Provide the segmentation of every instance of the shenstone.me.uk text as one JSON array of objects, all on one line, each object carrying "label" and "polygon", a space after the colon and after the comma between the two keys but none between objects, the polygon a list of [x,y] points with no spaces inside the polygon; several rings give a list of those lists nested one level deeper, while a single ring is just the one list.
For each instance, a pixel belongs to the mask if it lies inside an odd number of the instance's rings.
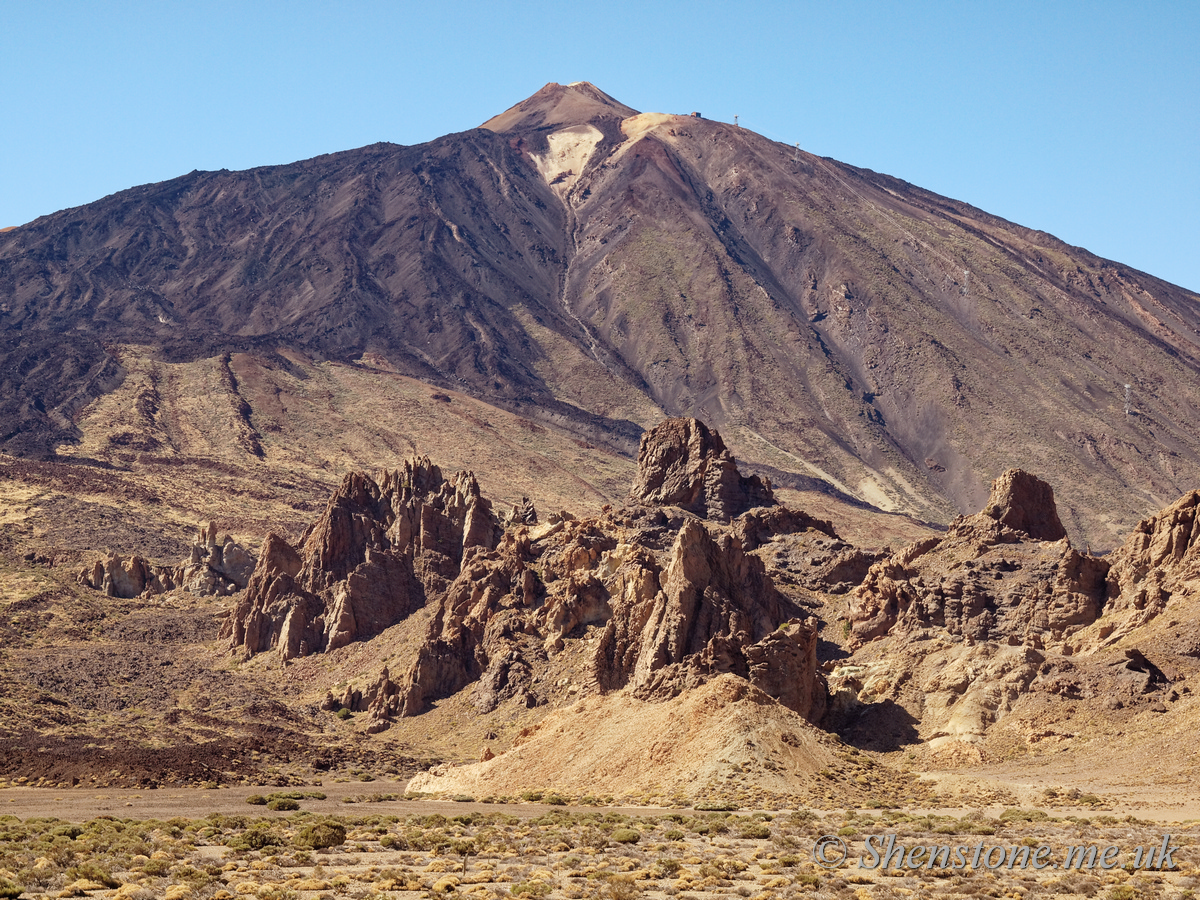
[{"label": "shenstone.me.uk text", "polygon": [[[866,836],[865,851],[858,859],[859,869],[948,869],[953,870],[978,869],[1046,869],[1107,870],[1131,864],[1133,869],[1174,870],[1175,864],[1172,855],[1180,848],[1170,844],[1171,835],[1164,835],[1160,846],[1136,847],[1126,851],[1115,845],[1100,846],[1094,845],[1067,846],[1062,856],[1056,856],[1052,847],[1045,845],[989,845],[981,841],[973,845],[906,845],[897,843],[895,834]],[[850,855],[845,844],[839,837],[827,836],[816,841],[812,854],[814,862],[825,868],[836,868]]]}]

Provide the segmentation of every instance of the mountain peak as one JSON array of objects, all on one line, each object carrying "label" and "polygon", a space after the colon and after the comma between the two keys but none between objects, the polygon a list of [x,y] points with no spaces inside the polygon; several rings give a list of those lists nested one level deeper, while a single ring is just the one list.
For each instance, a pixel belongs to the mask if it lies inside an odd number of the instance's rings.
[{"label": "mountain peak", "polygon": [[549,127],[579,125],[605,119],[618,120],[637,115],[638,111],[621,103],[589,82],[579,81],[564,85],[551,82],[525,100],[483,123],[481,127],[499,133],[534,130]]}]

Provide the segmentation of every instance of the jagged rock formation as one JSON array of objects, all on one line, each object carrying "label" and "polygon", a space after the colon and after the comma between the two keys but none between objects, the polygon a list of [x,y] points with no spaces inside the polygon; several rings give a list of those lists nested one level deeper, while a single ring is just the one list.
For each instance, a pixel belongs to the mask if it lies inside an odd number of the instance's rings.
[{"label": "jagged rock formation", "polygon": [[[782,535],[806,530],[836,540],[831,524],[775,506],[742,514],[727,525],[720,521],[748,505],[770,501],[769,488],[741,476],[717,435],[695,420],[681,420],[651,431],[642,445],[641,487],[674,483],[679,490],[640,493],[643,502],[593,519],[578,520],[564,511],[532,526],[519,514],[503,533],[471,475],[463,472],[448,480],[425,458],[376,480],[358,472],[348,475],[298,549],[270,534],[244,594],[222,630],[234,649],[251,654],[274,648],[285,659],[334,648],[383,630],[430,603],[434,610],[425,639],[399,685],[386,675],[365,694],[348,688],[340,699],[329,694],[325,707],[372,708],[372,728],[381,729],[394,717],[418,715],[434,700],[472,686],[471,700],[484,713],[511,699],[533,707],[547,700],[533,673],[589,628],[587,682],[572,689],[612,693],[626,688],[640,698],[666,699],[724,673],[738,676],[803,716],[816,721],[824,711],[825,688],[816,663],[817,627],[797,604],[776,589],[762,560],[743,546],[758,547]],[[645,504],[654,495],[678,501],[687,485],[692,478],[689,504],[719,521],[699,517],[674,503],[661,508]]]},{"label": "jagged rock formation", "polygon": [[1200,491],[1191,491],[1166,508],[1140,522],[1123,545],[1109,556],[1106,612],[1113,614],[1113,621],[1104,623],[1097,637],[1115,641],[1162,613],[1171,599],[1200,596],[1200,521],[1197,514],[1200,509]]},{"label": "jagged rock formation", "polygon": [[713,535],[697,520],[685,520],[664,562],[631,552],[617,571],[611,588],[613,614],[600,641],[594,662],[596,681],[607,690],[630,686],[637,697],[668,697],[720,673],[730,672],[747,679],[806,716],[821,717],[824,692],[814,685],[816,628],[799,622],[780,628],[800,612],[776,590],[760,560],[745,553],[733,535]]},{"label": "jagged rock formation", "polygon": [[[817,720],[823,712],[825,691],[816,669],[816,626],[799,620],[802,611],[774,588],[762,562],[744,549],[741,536],[761,542],[778,533],[815,526],[833,528],[801,513],[748,517],[727,530],[689,516],[670,520],[663,513],[631,507],[596,522],[557,521],[535,529],[517,528],[494,551],[475,554],[442,600],[403,689],[402,715],[418,715],[432,698],[446,696],[474,682],[473,700],[482,712],[513,696],[532,706],[539,702],[530,682],[533,663],[562,649],[563,639],[585,625],[604,626],[590,659],[591,687],[606,692],[628,688],[639,697],[665,699],[725,672],[741,676],[802,715]],[[758,478],[743,478],[717,434],[695,420],[670,420],[645,434],[639,455],[639,473],[632,495],[641,504],[679,507],[722,522],[751,506],[774,501]]]},{"label": "jagged rock formation", "polygon": [[508,518],[508,524],[517,524],[534,525],[538,524],[538,517],[536,508],[528,496],[522,498],[521,503],[513,506],[512,510]]},{"label": "jagged rock formation", "polygon": [[954,521],[945,537],[920,541],[873,565],[862,584],[854,591],[851,613],[852,643],[857,646],[893,631],[913,632],[926,627],[939,627],[958,640],[1016,643],[1038,648],[1061,642],[1099,617],[1104,601],[1109,562],[1072,549],[1065,536],[1055,508],[1052,488],[1033,476],[1013,469],[994,481],[988,504],[982,513]]},{"label": "jagged rock formation", "polygon": [[638,459],[639,473],[630,493],[632,501],[661,506],[677,506],[712,520],[726,522],[753,507],[774,504],[772,489],[757,476],[743,477],[719,434],[709,429],[697,419],[677,418],[667,420],[644,434],[639,447]]},{"label": "jagged rock formation", "polygon": [[[954,522],[945,537],[918,542],[875,564],[853,595],[850,616],[853,658],[830,673],[831,703],[826,723],[850,739],[881,747],[922,740],[937,765],[964,765],[984,760],[994,733],[1000,747],[1016,739],[1030,745],[1071,740],[1075,733],[1059,723],[1071,718],[1062,701],[1089,702],[1093,711],[1143,710],[1162,712],[1181,695],[1171,685],[1189,669],[1178,660],[1194,655],[1194,633],[1175,620],[1192,621],[1200,586],[1197,514],[1200,492],[1193,491],[1139,525],[1123,545],[1106,560],[1073,550],[1065,537],[1049,486],[1025,472],[1009,471],[995,481],[987,507],[979,514]],[[1174,618],[1158,629],[1140,630],[1170,607]],[[890,742],[871,743],[891,728]]]},{"label": "jagged rock formation", "polygon": [[368,734],[380,733],[390,727],[393,719],[399,714],[399,686],[391,680],[388,668],[384,666],[379,676],[365,691],[356,689],[348,685],[337,699],[330,690],[321,704],[321,710],[332,712],[344,709],[354,712],[368,712],[368,721],[365,730]]},{"label": "jagged rock formation", "polygon": [[227,596],[246,587],[255,565],[254,555],[228,535],[218,542],[215,524],[200,527],[192,547],[190,558],[178,566],[161,566],[152,564],[137,554],[126,559],[112,554],[85,567],[77,576],[76,582],[119,598],[132,598],[160,594],[179,588],[200,596]]},{"label": "jagged rock formation", "polygon": [[75,579],[78,583],[102,592],[108,596],[127,599],[164,593],[178,586],[179,567],[153,565],[137,554],[127,558],[111,554],[82,569]]},{"label": "jagged rock formation", "polygon": [[298,550],[276,535],[269,535],[243,598],[221,632],[247,654],[276,649],[284,659],[341,646],[359,638],[375,634],[425,605],[428,597],[442,595],[474,552],[494,547],[501,531],[488,501],[482,497],[473,475],[461,472],[448,479],[426,458],[409,460],[401,470],[383,473],[378,483],[364,473],[349,473],[330,501],[323,515],[311,526]]},{"label": "jagged rock formation", "polygon": [[185,590],[198,595],[214,595],[227,596],[246,587],[256,564],[253,554],[227,534],[219,542],[215,525],[211,524],[201,528],[193,545],[190,559],[181,566],[179,583]]}]

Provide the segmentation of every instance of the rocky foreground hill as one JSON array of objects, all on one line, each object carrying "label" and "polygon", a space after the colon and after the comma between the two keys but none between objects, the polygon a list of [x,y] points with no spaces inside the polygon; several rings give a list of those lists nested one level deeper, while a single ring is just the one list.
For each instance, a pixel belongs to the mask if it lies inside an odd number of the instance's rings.
[{"label": "rocky foreground hill", "polygon": [[[466,766],[437,765],[413,782],[412,791],[500,797],[543,788],[580,796],[600,790],[637,796],[863,802],[886,797],[932,802],[931,787],[902,772],[966,771],[956,790],[984,799],[970,773],[1009,759],[1032,764],[1046,753],[1109,754],[1119,761],[1168,741],[1155,760],[1168,782],[1195,770],[1187,744],[1168,737],[1194,727],[1200,713],[1189,683],[1200,673],[1200,649],[1192,625],[1200,593],[1200,493],[1194,491],[1139,525],[1119,550],[1103,557],[1070,545],[1048,483],[1017,469],[996,480],[981,512],[955,520],[945,532],[898,549],[856,547],[841,538],[834,524],[779,503],[768,480],[742,475],[719,434],[695,419],[673,419],[647,432],[639,450],[639,470],[625,503],[585,518],[520,504],[499,513],[466,471],[448,477],[427,458],[379,475],[350,473],[297,542],[269,534],[245,588],[210,610],[208,667],[233,658],[238,681],[272,699],[266,717],[298,749],[319,738],[325,767],[373,753],[378,758],[480,759]],[[143,598],[162,611],[186,604],[194,578],[166,594],[148,582]],[[145,561],[108,559],[105,571],[137,570]],[[194,715],[175,687],[171,716]],[[205,530],[192,557],[214,547],[217,539]],[[95,595],[122,579],[116,574],[100,585],[81,577]],[[69,722],[77,701],[61,700]],[[222,706],[232,714],[236,687]]]},{"label": "rocky foreground hill", "polygon": [[455,452],[493,447],[508,421],[522,464],[505,453],[469,466],[530,496],[571,446],[586,450],[583,467],[565,462],[547,486],[556,494],[611,502],[623,492],[640,434],[666,416],[697,415],[719,427],[737,456],[777,483],[944,524],[983,505],[991,479],[1015,465],[1055,483],[1064,525],[1076,541],[1109,549],[1142,517],[1198,483],[1200,439],[1190,425],[1199,407],[1200,307],[1194,294],[911,184],[774,143],[747,130],[693,116],[637,112],[587,84],[550,85],[482,126],[413,147],[383,144],[247,172],[196,172],[50,215],[0,235],[0,445],[9,453],[77,468],[100,463],[137,479],[169,471],[201,481],[214,460],[286,503],[278,480],[332,485],[347,468],[395,467],[433,433]]}]

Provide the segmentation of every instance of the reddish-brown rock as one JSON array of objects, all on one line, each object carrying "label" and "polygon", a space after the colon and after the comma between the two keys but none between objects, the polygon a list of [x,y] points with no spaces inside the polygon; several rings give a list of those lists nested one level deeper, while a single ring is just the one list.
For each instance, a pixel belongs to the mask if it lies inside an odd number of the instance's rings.
[{"label": "reddish-brown rock", "polygon": [[[817,684],[814,629],[800,625],[795,632],[780,633],[776,630],[799,613],[795,606],[776,590],[761,561],[745,552],[736,537],[724,533],[714,538],[699,521],[685,520],[661,570],[647,554],[631,553],[615,575],[611,613],[593,662],[597,683],[608,691],[630,686],[639,697],[668,698],[717,674],[729,672],[757,684],[768,676],[764,666],[769,660],[782,667],[761,685],[765,691],[807,717],[823,711],[823,688]],[[794,689],[783,690],[781,682],[794,680]]]},{"label": "reddish-brown rock", "polygon": [[1035,476],[1018,469],[1009,469],[992,483],[988,504],[981,513],[1016,531],[1021,532],[1036,540],[1047,541],[1058,541],[1067,535],[1058,515],[1053,491],[1050,485]]},{"label": "reddish-brown rock", "polygon": [[108,595],[126,599],[160,594],[179,588],[200,596],[227,596],[245,587],[256,563],[252,553],[227,535],[218,541],[215,524],[200,528],[194,541],[189,559],[176,566],[155,565],[138,555],[126,558],[111,554],[83,568],[76,577],[77,583],[102,591]]},{"label": "reddish-brown rock", "polygon": [[920,541],[874,564],[861,585],[854,591],[851,609],[852,644],[859,645],[894,631],[911,632],[927,627],[937,627],[970,642],[995,641],[1041,647],[1061,641],[1098,619],[1104,603],[1108,562],[1073,550],[1062,531],[1050,487],[1029,474],[1014,469],[994,481],[988,506],[980,513],[954,522],[944,538]]},{"label": "reddish-brown rock", "polygon": [[1108,600],[1105,611],[1115,614],[1113,621],[1100,636],[1106,639],[1116,639],[1159,615],[1171,599],[1200,595],[1200,491],[1191,491],[1169,506],[1140,522],[1121,547],[1111,554],[1107,582]]},{"label": "reddish-brown rock", "polygon": [[666,699],[724,672],[748,679],[787,706],[815,720],[823,713],[825,692],[816,667],[816,627],[810,623],[785,625],[800,611],[775,589],[760,560],[744,552],[734,534],[710,534],[701,521],[686,519],[664,555],[638,543],[618,543],[590,522],[573,522],[533,539],[526,528],[508,535],[497,550],[474,554],[442,602],[403,689],[402,715],[419,715],[432,699],[449,695],[474,682],[472,699],[482,712],[515,697],[529,707],[543,702],[531,683],[532,668],[563,648],[563,640],[584,625],[604,626],[590,661],[591,688],[605,692],[628,688],[645,699]]},{"label": "reddish-brown rock", "polygon": [[399,471],[383,473],[378,483],[365,473],[349,473],[319,519],[310,527],[298,551],[276,536],[270,537],[245,593],[223,633],[248,654],[276,648],[285,659],[342,646],[361,637],[376,634],[422,607],[430,596],[438,596],[459,573],[464,557],[474,550],[494,547],[501,531],[472,474],[461,472],[448,479],[427,458],[410,460]]},{"label": "reddish-brown rock", "polygon": [[126,599],[163,593],[177,587],[179,568],[170,566],[155,566],[140,556],[135,555],[127,558],[111,554],[82,569],[76,577],[77,583],[102,592],[108,596]]},{"label": "reddish-brown rock", "polygon": [[706,518],[726,522],[753,507],[771,505],[774,501],[771,489],[756,476],[742,476],[719,434],[692,417],[667,420],[646,432],[641,439],[638,457],[639,472],[630,494],[633,501],[653,505],[681,507]]}]

